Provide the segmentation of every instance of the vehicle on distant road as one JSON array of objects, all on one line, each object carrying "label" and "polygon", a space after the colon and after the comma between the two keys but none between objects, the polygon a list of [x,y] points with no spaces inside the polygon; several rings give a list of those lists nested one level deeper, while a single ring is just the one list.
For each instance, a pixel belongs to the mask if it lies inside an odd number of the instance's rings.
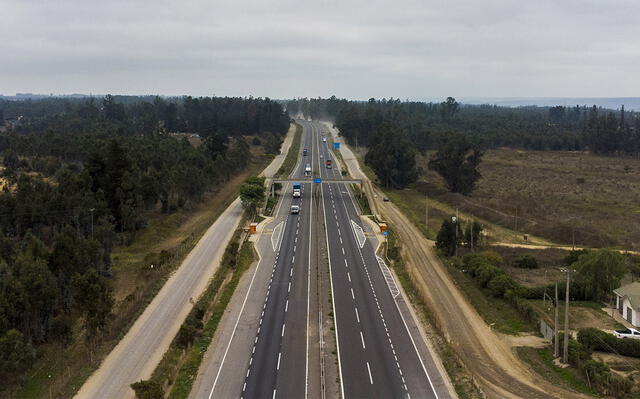
[{"label": "vehicle on distant road", "polygon": [[332,167],[332,161],[331,159],[327,159],[326,162],[326,167],[327,169],[331,169]]},{"label": "vehicle on distant road", "polygon": [[323,137],[322,141],[325,142],[327,141],[325,137]]},{"label": "vehicle on distant road", "polygon": [[322,158],[323,158],[323,154],[320,154],[319,157]]},{"label": "vehicle on distant road", "polygon": [[307,156],[308,151],[307,148],[304,148],[303,151],[303,156]]},{"label": "vehicle on distant road", "polygon": [[619,330],[615,330],[613,334],[618,338],[623,338],[640,339],[640,331],[636,329],[632,328],[626,328],[628,329]]},{"label": "vehicle on distant road", "polygon": [[300,206],[298,205],[291,205],[291,214],[299,214],[300,210]]},{"label": "vehicle on distant road", "polygon": [[311,168],[310,164],[307,163],[305,167],[305,176],[311,176]]},{"label": "vehicle on distant road", "polygon": [[385,202],[389,202],[390,201],[388,197],[383,197],[383,201]]},{"label": "vehicle on distant road", "polygon": [[301,195],[301,183],[293,183],[293,197],[295,198],[299,198]]}]

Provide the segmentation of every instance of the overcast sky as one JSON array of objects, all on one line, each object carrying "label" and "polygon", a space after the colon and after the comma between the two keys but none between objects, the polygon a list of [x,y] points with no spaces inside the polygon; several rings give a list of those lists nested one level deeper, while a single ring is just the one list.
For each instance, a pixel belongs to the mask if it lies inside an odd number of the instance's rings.
[{"label": "overcast sky", "polygon": [[0,0],[0,94],[11,95],[16,92],[55,93],[168,94],[262,96],[277,98],[331,96],[352,98],[387,97],[405,98],[457,96],[524,96],[593,97],[640,96],[640,1],[586,0],[505,0],[327,1],[209,0],[205,1],[79,0]]}]

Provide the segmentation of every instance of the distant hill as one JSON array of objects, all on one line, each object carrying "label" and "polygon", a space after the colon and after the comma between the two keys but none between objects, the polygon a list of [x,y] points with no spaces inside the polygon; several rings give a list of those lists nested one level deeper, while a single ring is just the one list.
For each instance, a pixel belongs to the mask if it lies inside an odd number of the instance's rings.
[{"label": "distant hill", "polygon": [[[560,105],[567,106],[584,105],[589,106],[596,105],[596,106],[614,110],[620,109],[623,104],[627,110],[631,110],[640,111],[640,97],[455,97],[458,102],[466,104],[488,104],[511,107],[532,106],[539,106],[543,107]],[[444,99],[426,98],[419,98],[418,101],[439,102],[444,101]]]}]

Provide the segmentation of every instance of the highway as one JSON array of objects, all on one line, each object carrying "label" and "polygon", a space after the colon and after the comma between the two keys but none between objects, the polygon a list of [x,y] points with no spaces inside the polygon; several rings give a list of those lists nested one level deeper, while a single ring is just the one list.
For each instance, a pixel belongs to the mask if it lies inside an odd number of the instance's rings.
[{"label": "highway", "polygon": [[[437,398],[438,396],[394,298],[383,272],[384,265],[380,264],[370,240],[366,239],[363,226],[351,192],[347,185],[334,183],[321,185],[327,241],[329,250],[329,262],[338,346],[339,368],[342,384],[342,398],[371,398],[375,397],[392,398]],[[335,161],[335,157],[327,143],[322,142],[320,136],[315,136],[324,160],[331,159]],[[328,169],[320,165],[321,177],[340,178],[340,171],[335,167]]]},{"label": "highway", "polygon": [[[255,269],[246,274],[205,358],[190,398],[301,398],[334,397],[336,393],[345,398],[450,398],[441,374],[435,376],[435,389],[430,376],[441,371],[434,366],[430,355],[425,355],[424,342],[415,343],[410,331],[418,330],[409,311],[401,312],[398,303],[400,293],[386,268],[376,256],[369,227],[362,222],[349,185],[341,183],[310,184],[310,178],[304,176],[305,164],[311,164],[313,177],[327,179],[342,179],[339,163],[323,137],[330,138],[325,126],[316,122],[298,121],[303,127],[302,146],[310,151],[306,157],[301,154],[291,178],[299,178],[303,184],[301,198],[292,198],[290,184],[282,188],[283,196],[265,234],[261,234],[257,246],[261,258]],[[320,330],[318,317],[323,318],[316,299],[320,282],[316,273],[319,267],[329,269],[328,284],[332,298],[339,377],[338,392],[325,392],[325,383],[320,381],[326,367],[337,367],[332,363],[325,366],[319,353]],[[300,214],[290,214],[291,204],[301,205]],[[329,158],[334,166],[330,169],[325,166]]]},{"label": "highway", "polygon": [[[284,229],[276,254],[259,322],[258,327],[242,390],[241,397],[252,398],[271,396],[301,398],[305,397],[307,388],[308,356],[308,334],[310,290],[311,247],[312,239],[310,234],[311,230],[312,207],[311,183],[302,184],[301,197],[291,199],[291,205],[299,205],[301,209],[299,214],[291,214],[288,208],[282,210],[287,215],[284,221]],[[301,158],[290,177],[308,181],[309,177],[304,177],[306,164],[310,163],[315,151],[311,148],[312,136],[306,129],[302,137],[302,147],[310,149],[310,154]],[[289,186],[284,186],[283,196],[292,196]]]},{"label": "highway", "polygon": [[[261,258],[255,269],[246,274],[251,275],[250,281],[241,282],[227,315],[221,324],[221,329],[206,356],[191,394],[192,398],[205,398],[232,397],[236,398],[279,397],[303,398],[316,396],[315,391],[310,392],[310,384],[317,390],[318,372],[310,373],[309,358],[313,359],[314,366],[318,364],[317,344],[319,340],[317,322],[315,273],[309,273],[312,267],[311,254],[315,242],[312,238],[312,218],[317,218],[317,212],[313,212],[313,202],[311,186],[311,176],[304,177],[306,163],[311,165],[318,152],[312,147],[313,139],[310,129],[303,129],[302,148],[309,148],[309,153],[306,157],[301,154],[290,178],[299,178],[302,185],[301,198],[292,198],[292,188],[290,184],[282,184],[282,198],[276,209],[273,221],[268,224],[269,234],[262,234],[256,245]],[[295,204],[301,207],[300,214],[290,214],[290,207]]]}]

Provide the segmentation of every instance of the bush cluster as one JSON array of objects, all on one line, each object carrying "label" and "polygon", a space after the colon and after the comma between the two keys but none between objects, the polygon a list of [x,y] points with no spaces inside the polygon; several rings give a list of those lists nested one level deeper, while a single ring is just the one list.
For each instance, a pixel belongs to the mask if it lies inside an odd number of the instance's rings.
[{"label": "bush cluster", "polygon": [[527,254],[516,257],[513,261],[513,265],[516,267],[521,268],[533,269],[538,268],[538,264],[537,260],[534,256]]},{"label": "bush cluster", "polygon": [[640,357],[640,340],[624,339],[618,338],[606,332],[593,328],[587,328],[585,329],[581,329],[578,334],[578,341],[582,344],[596,351],[615,353],[626,356],[635,357]]},{"label": "bush cluster", "polygon": [[592,387],[603,395],[607,395],[615,397],[623,397],[631,391],[633,383],[628,379],[612,373],[609,367],[604,363],[591,359],[591,355],[594,350],[600,351],[611,352],[615,351],[624,355],[623,351],[628,351],[628,356],[636,356],[640,355],[640,342],[629,340],[619,339],[603,331],[593,328],[581,329],[578,334],[578,342],[570,338],[569,353],[569,363],[583,371],[587,376]]},{"label": "bush cluster", "polygon": [[509,304],[515,308],[524,319],[531,322],[535,321],[535,311],[529,302],[525,299],[528,292],[527,288],[523,287],[501,269],[494,264],[501,263],[502,259],[499,255],[492,251],[485,251],[484,253],[464,255],[461,266],[474,278],[478,285],[489,290],[494,297],[505,299]]}]

